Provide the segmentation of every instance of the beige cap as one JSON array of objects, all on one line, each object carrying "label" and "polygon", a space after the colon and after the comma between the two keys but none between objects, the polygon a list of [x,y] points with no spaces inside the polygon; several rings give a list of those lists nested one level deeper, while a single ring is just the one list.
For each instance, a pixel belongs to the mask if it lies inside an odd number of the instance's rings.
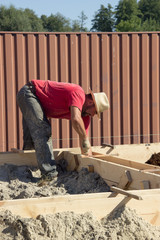
[{"label": "beige cap", "polygon": [[97,93],[93,93],[91,89],[90,88],[90,92],[92,96],[96,109],[98,117],[100,118],[100,113],[101,113],[105,110],[109,108],[110,106],[107,96],[104,92]]}]

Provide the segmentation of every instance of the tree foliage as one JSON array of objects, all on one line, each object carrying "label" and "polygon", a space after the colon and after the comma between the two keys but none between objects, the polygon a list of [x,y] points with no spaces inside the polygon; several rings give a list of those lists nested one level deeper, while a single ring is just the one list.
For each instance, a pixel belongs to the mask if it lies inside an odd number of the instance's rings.
[{"label": "tree foliage", "polygon": [[70,26],[70,20],[65,18],[64,16],[59,13],[58,13],[55,15],[52,14],[48,17],[44,15],[41,16],[42,23],[45,30],[51,32],[65,32],[72,31],[72,28]]},{"label": "tree foliage", "polygon": [[116,21],[115,26],[116,31],[123,32],[121,31],[125,32],[132,31],[130,32],[136,31],[140,31],[141,29],[141,13],[138,8],[137,0],[120,0],[117,6],[116,5],[115,17]]},{"label": "tree foliage", "polygon": [[124,21],[125,20],[121,20],[119,24],[116,27],[116,31],[119,32],[128,32],[141,31],[141,22],[140,18],[136,17],[137,16],[132,16],[132,18],[129,18],[131,19]]},{"label": "tree foliage", "polygon": [[6,6],[1,6],[0,9],[0,30],[3,31],[43,31],[43,28],[41,20],[37,17],[33,11],[29,9],[22,10],[22,9],[17,10],[14,6],[10,6],[9,8],[4,7]]},{"label": "tree foliage", "polygon": [[118,4],[115,9],[116,26],[122,21],[128,21],[138,16],[139,14],[140,16],[140,12],[138,8],[137,0],[120,0]]},{"label": "tree foliage", "polygon": [[82,11],[80,16],[78,17],[79,19],[80,31],[83,32],[87,31],[87,27],[86,29],[85,26],[86,20],[89,18],[85,15],[84,11]]},{"label": "tree foliage", "polygon": [[159,31],[160,29],[160,23],[158,22],[154,19],[150,18],[150,19],[145,20],[143,23],[141,27],[141,31]]},{"label": "tree foliage", "polygon": [[[72,31],[75,32],[81,32],[82,31],[81,27],[80,22],[79,20],[73,20],[72,23]],[[86,31],[87,31],[87,30],[86,29]]]},{"label": "tree foliage", "polygon": [[142,19],[144,23],[147,20],[153,19],[157,22],[160,22],[160,1],[158,0],[140,0],[138,3],[139,10],[140,10],[142,14]]},{"label": "tree foliage", "polygon": [[115,27],[116,31],[121,31],[125,32],[130,31],[156,31],[160,30],[160,17],[159,19],[160,13],[160,1],[158,0],[139,0],[138,4],[136,0],[120,0],[117,6],[116,7],[115,16],[116,22]]},{"label": "tree foliage", "polygon": [[25,14],[28,19],[30,23],[32,31],[42,31],[44,30],[43,27],[41,19],[37,17],[33,10],[26,8],[23,12],[24,16]]},{"label": "tree foliage", "polygon": [[[90,31],[110,32],[115,31],[123,32],[146,31],[160,31],[160,0],[120,0],[114,10],[112,10],[112,7],[109,3],[107,6],[101,5],[99,10],[96,12],[94,17],[91,22],[92,26]],[[52,14],[49,16],[43,15],[40,17],[37,16],[34,11],[28,8],[24,9],[17,9],[12,5],[8,8],[2,5],[0,7],[0,31],[15,31],[38,32],[77,32],[88,31],[86,27],[85,28],[87,17],[83,10],[77,20],[71,20],[58,13],[54,15]]]},{"label": "tree foliage", "polygon": [[92,26],[91,30],[101,31],[104,32],[104,31],[111,32],[113,31],[114,24],[114,20],[113,15],[112,7],[109,3],[107,8],[102,5],[101,6],[97,13],[95,15],[94,19],[92,21]]},{"label": "tree foliage", "polygon": [[77,20],[71,21],[72,20],[65,18],[62,14],[58,13],[54,15],[52,13],[48,18],[46,15],[42,15],[40,18],[35,14],[33,10],[27,8],[25,9],[17,9],[13,6],[12,5],[8,8],[7,9],[4,5],[0,6],[0,31],[15,31],[36,32],[40,32],[44,31],[49,32],[56,32],[83,31],[87,31],[87,28],[85,28],[85,21],[88,17],[83,13],[81,16],[81,22]]}]

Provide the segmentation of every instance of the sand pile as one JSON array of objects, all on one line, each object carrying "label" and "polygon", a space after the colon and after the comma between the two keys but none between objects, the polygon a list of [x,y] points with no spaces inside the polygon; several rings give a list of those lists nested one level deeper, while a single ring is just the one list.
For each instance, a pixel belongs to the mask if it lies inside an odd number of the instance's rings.
[{"label": "sand pile", "polygon": [[152,226],[144,221],[143,219],[139,218],[133,210],[126,208],[121,207],[110,215],[105,217],[101,221],[97,221],[91,213],[80,214],[76,214],[72,212],[68,212],[58,213],[54,215],[45,215],[47,216],[40,215],[35,219],[23,218],[16,216],[12,215],[10,211],[0,211],[0,240],[12,240],[10,239],[18,240],[50,240],[48,239],[57,240],[106,240],[104,239],[117,240],[156,240],[160,239],[160,228]]},{"label": "sand pile", "polygon": [[[88,169],[82,169],[79,173],[75,171],[70,172],[64,171],[59,171],[59,175],[56,181],[46,186],[38,187],[37,182],[40,178],[40,171],[34,168],[29,168],[26,166],[20,166],[18,167],[14,165],[9,165],[5,164],[7,165],[0,166],[0,200],[18,199],[38,197],[47,197],[57,195],[73,194],[94,193],[101,192],[105,192],[109,191],[109,187],[100,176],[96,173],[88,172]],[[31,175],[32,172],[32,177]]]}]

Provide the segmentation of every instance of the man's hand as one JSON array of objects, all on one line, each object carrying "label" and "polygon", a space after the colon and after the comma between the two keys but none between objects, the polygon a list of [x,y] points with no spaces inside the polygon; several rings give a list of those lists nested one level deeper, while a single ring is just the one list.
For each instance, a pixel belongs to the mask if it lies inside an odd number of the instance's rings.
[{"label": "man's hand", "polygon": [[84,154],[88,153],[88,152],[91,147],[90,143],[88,139],[89,138],[87,138],[83,140],[82,143],[82,150]]},{"label": "man's hand", "polygon": [[81,146],[82,144],[81,150],[82,148],[82,154],[89,156],[92,156],[92,151],[90,143],[88,139],[84,139],[86,140],[83,140]]},{"label": "man's hand", "polygon": [[85,154],[82,150],[82,154],[83,154],[90,157],[91,155],[92,157],[92,149],[90,148]]},{"label": "man's hand", "polygon": [[90,156],[92,156],[92,149],[90,148],[87,155]]},{"label": "man's hand", "polygon": [[80,145],[82,153],[83,154],[90,156],[92,156],[92,152],[90,143],[87,136],[83,120],[81,116],[81,112],[77,107],[73,107],[73,105],[70,109],[71,113],[71,120],[73,128],[75,129],[79,136],[80,141]]}]

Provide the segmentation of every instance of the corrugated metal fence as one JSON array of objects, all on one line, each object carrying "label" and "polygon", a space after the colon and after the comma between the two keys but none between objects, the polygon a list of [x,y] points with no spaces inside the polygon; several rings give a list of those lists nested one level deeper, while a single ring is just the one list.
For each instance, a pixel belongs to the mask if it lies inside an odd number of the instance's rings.
[{"label": "corrugated metal fence", "polygon": [[[107,93],[110,103],[110,109],[103,114],[101,121],[94,117],[91,126],[89,136],[90,136],[92,145],[99,145],[103,143],[118,144],[146,143],[153,142],[159,142],[159,131],[160,125],[159,120],[160,116],[159,105],[160,96],[159,92],[160,66],[160,32],[144,33],[26,33],[0,32],[0,151],[7,151],[14,147],[17,148],[22,148],[22,116],[16,104],[16,93],[26,82],[32,79],[37,79],[50,80],[75,83],[80,84],[87,93],[90,86],[94,92],[104,91]],[[54,148],[65,147],[74,147],[78,146],[78,136],[72,128],[70,122],[66,120],[57,120],[52,120],[53,143]]]}]

